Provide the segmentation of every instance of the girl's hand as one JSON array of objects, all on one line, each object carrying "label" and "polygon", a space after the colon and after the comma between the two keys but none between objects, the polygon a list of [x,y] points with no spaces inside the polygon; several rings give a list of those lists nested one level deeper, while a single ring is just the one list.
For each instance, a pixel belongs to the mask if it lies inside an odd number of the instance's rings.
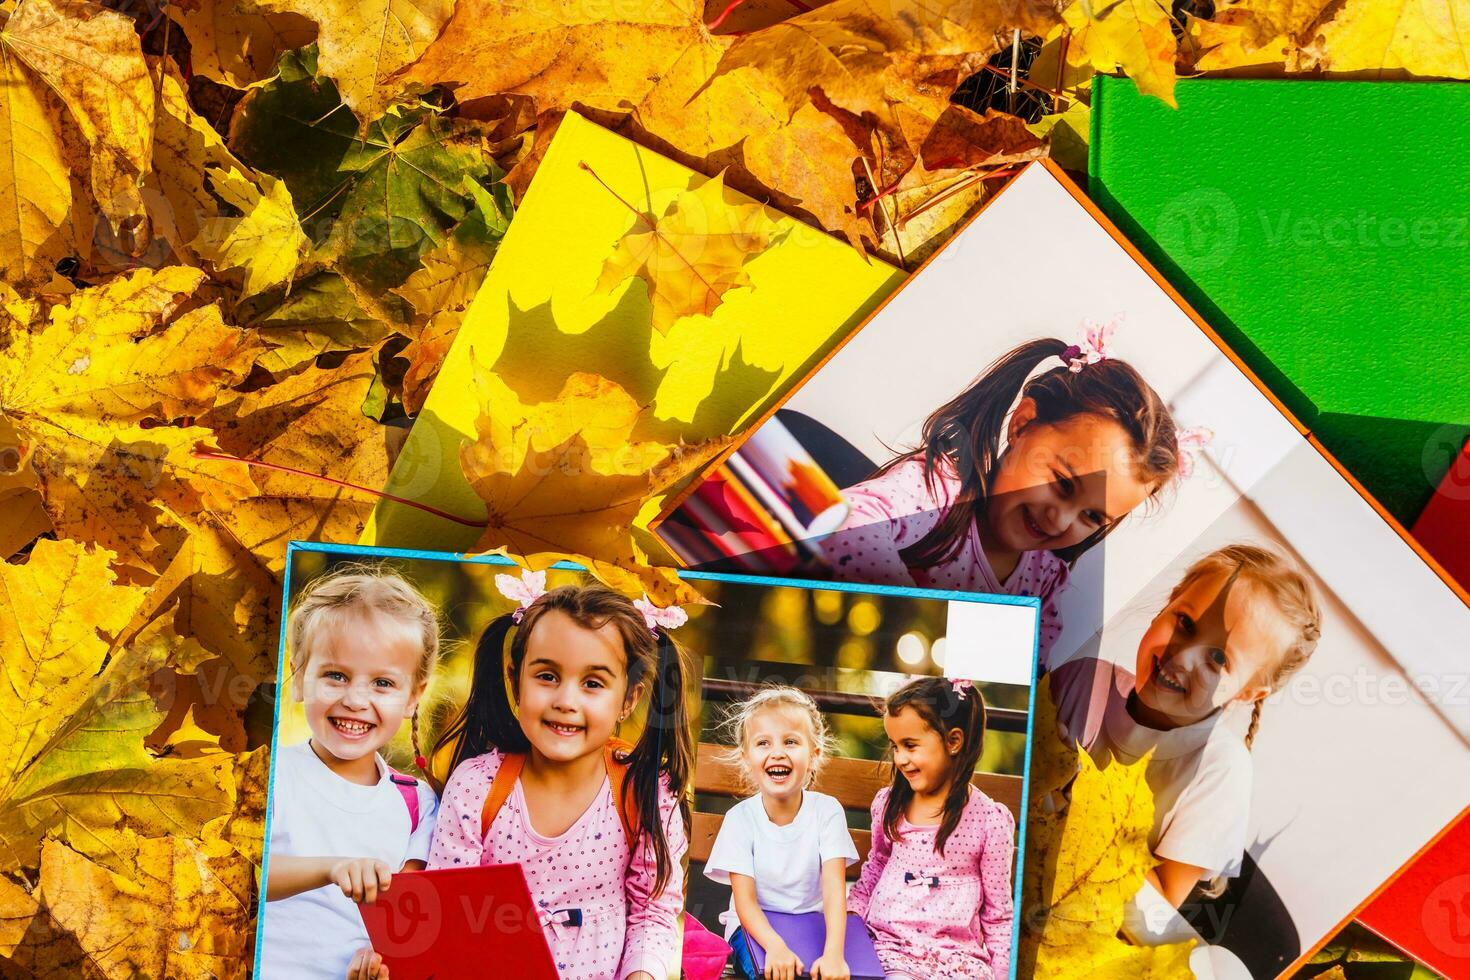
[{"label": "girl's hand", "polygon": [[391,870],[385,862],[368,858],[350,858],[340,860],[331,867],[330,880],[341,888],[345,896],[358,903],[374,903],[379,891],[387,891],[391,881]]},{"label": "girl's hand", "polygon": [[794,980],[805,971],[804,965],[794,953],[783,943],[778,947],[768,950],[764,974],[765,980]]},{"label": "girl's hand", "polygon": [[850,980],[850,970],[841,954],[824,954],[811,964],[810,972],[812,980]]},{"label": "girl's hand", "polygon": [[389,980],[389,968],[383,963],[382,956],[374,951],[370,945],[359,949],[350,962],[346,976],[347,980]]},{"label": "girl's hand", "polygon": [[625,980],[656,980],[649,972],[640,970],[629,975]]}]

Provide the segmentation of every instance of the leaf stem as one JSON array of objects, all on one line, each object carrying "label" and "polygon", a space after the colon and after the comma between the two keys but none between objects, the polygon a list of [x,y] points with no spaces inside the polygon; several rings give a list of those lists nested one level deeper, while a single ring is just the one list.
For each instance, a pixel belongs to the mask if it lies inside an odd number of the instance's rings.
[{"label": "leaf stem", "polygon": [[716,31],[727,18],[734,11],[746,1],[744,0],[732,0],[717,17],[713,21],[706,24],[706,28],[711,32]]},{"label": "leaf stem", "polygon": [[395,495],[387,492],[314,473],[297,468],[258,460],[247,459],[227,454],[202,451],[193,451],[192,456],[196,459],[238,463],[299,476],[325,483],[361,492],[408,506],[467,527],[486,528],[489,522],[466,519],[427,504]]}]

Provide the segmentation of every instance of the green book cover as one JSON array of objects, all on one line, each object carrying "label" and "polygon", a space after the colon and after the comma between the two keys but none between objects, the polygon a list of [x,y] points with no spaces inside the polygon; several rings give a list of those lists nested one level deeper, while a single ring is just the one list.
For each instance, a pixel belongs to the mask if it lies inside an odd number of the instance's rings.
[{"label": "green book cover", "polygon": [[1291,411],[1403,524],[1413,523],[1470,431],[1470,84],[1450,83],[1215,79],[1180,81],[1177,110],[1139,93],[1130,80],[1102,76],[1095,80],[1089,168],[1090,196]]}]

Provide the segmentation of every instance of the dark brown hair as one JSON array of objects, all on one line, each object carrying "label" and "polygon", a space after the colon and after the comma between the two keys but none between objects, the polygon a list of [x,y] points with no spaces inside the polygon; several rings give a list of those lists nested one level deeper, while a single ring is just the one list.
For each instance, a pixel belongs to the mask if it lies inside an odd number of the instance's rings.
[{"label": "dark brown hair", "polygon": [[[924,536],[900,552],[909,567],[931,567],[949,559],[962,547],[972,520],[981,520],[1001,456],[999,447],[1010,408],[1020,397],[1032,398],[1036,405],[1034,424],[1055,424],[1085,413],[1116,421],[1130,437],[1139,478],[1159,492],[1178,471],[1178,450],[1175,424],[1164,402],[1135,369],[1123,361],[1111,357],[1087,365],[1074,374],[1063,364],[1030,378],[1033,371],[1049,358],[1061,356],[1070,346],[1057,338],[1044,338],[1022,344],[992,363],[967,389],[931,414],[923,424],[921,449],[929,493],[936,496],[934,474],[940,464],[952,465],[961,485],[936,525]],[[1099,528],[1083,541],[1055,553],[1065,561],[1071,563],[1110,532],[1117,522]],[[879,472],[885,472],[913,454],[906,454],[888,462]]]},{"label": "dark brown hair", "polygon": [[652,634],[643,616],[628,598],[602,585],[565,586],[549,591],[526,608],[518,627],[509,613],[488,624],[477,643],[471,693],[465,705],[440,737],[435,750],[454,743],[451,772],[465,761],[496,748],[505,753],[529,753],[530,745],[513,708],[509,690],[517,687],[529,637],[542,617],[553,611],[562,612],[584,629],[597,630],[611,622],[620,634],[627,659],[628,691],[652,675],[651,696],[642,734],[628,756],[627,791],[632,794],[638,816],[637,834],[648,839],[654,850],[657,868],[655,894],[661,892],[674,872],[674,861],[659,822],[659,781],[666,775],[687,828],[690,824],[688,790],[694,752],[685,702],[682,654],[664,629]]},{"label": "dark brown hair", "polygon": [[[913,709],[945,741],[951,730],[958,729],[965,735],[960,751],[951,757],[950,784],[936,841],[936,851],[942,855],[945,843],[957,827],[968,799],[971,777],[982,753],[986,726],[986,708],[980,691],[972,685],[961,694],[955,691],[952,681],[941,677],[915,679],[888,698],[884,706],[884,714],[894,718],[905,708]],[[894,766],[891,786],[884,813],[883,827],[890,839],[901,839],[897,824],[915,795],[908,781]]]}]

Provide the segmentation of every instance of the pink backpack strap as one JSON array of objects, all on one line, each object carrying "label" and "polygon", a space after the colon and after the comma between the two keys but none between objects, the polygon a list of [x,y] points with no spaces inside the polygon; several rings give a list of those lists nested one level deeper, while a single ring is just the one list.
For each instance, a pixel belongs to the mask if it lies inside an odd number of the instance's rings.
[{"label": "pink backpack strap", "polygon": [[417,790],[418,779],[398,772],[389,768],[389,778],[402,796],[410,817],[411,827],[411,833],[417,830],[420,818],[419,803],[419,796]]}]

